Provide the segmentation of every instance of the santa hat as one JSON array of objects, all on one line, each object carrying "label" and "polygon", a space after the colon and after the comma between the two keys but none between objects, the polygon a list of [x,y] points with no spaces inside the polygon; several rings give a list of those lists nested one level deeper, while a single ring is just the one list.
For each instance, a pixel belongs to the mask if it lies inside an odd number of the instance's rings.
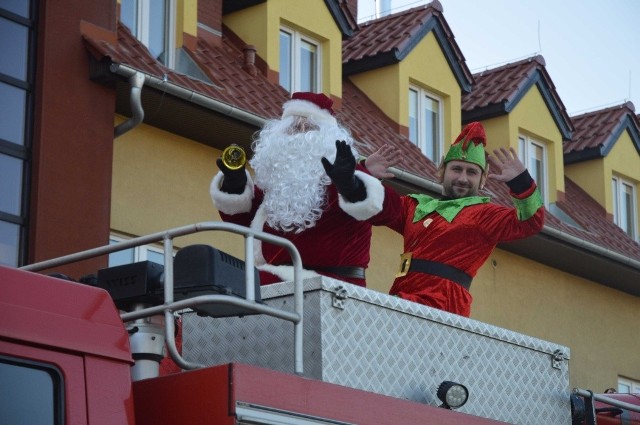
[{"label": "santa hat", "polygon": [[337,125],[337,121],[334,117],[334,111],[332,110],[333,100],[322,93],[301,92],[297,92],[292,95],[292,99],[284,103],[282,118],[290,116],[300,116],[309,118],[318,123],[328,123],[333,125]]},{"label": "santa hat", "polygon": [[473,163],[481,167],[483,171],[486,169],[486,157],[485,153],[486,139],[485,130],[480,122],[471,122],[464,127],[460,134],[452,144],[444,159],[444,163],[454,160],[458,160]]}]

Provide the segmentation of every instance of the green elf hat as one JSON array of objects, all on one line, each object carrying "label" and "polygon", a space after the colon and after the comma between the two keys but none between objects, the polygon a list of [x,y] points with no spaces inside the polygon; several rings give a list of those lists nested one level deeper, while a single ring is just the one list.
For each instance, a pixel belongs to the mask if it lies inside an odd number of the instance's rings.
[{"label": "green elf hat", "polygon": [[486,168],[486,158],[485,153],[486,139],[485,130],[480,122],[471,122],[465,126],[458,137],[452,144],[444,159],[444,163],[454,160],[458,160],[477,164],[484,172]]}]

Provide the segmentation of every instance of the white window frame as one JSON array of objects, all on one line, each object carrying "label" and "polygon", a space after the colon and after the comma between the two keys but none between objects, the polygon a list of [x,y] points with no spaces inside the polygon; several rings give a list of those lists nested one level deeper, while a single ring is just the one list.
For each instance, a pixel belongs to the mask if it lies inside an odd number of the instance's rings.
[{"label": "white window frame", "polygon": [[[612,178],[612,195],[613,215],[614,223],[617,225],[634,240],[638,240],[638,225],[637,202],[637,194],[636,185],[630,181],[614,175]],[[623,218],[621,215],[624,209],[622,204],[624,192],[622,188],[627,187],[631,189],[631,220],[627,223],[623,223]],[[626,228],[629,223],[631,225],[631,229]]]},{"label": "white window frame", "polygon": [[628,392],[626,391],[621,386],[625,386],[629,388],[629,393],[639,394],[640,392],[640,382],[629,379],[628,378],[618,377],[618,392],[620,393],[624,393]]},{"label": "white window frame", "polygon": [[[409,104],[409,138],[428,158],[437,163],[439,162],[444,154],[444,112],[444,103],[442,98],[424,89],[417,86],[411,85],[409,88],[408,100]],[[424,130],[426,125],[422,112],[425,108],[424,99],[427,98],[437,103],[437,126],[435,138],[432,149],[428,146]],[[415,135],[412,137],[411,124],[411,115],[412,105],[411,92],[416,93],[416,99],[415,110],[418,115],[416,121]]]},{"label": "white window frame", "polygon": [[[176,36],[176,0],[162,0],[165,5],[164,40],[164,47],[165,57],[162,62],[165,66],[174,69],[176,61],[176,53],[175,55],[176,46],[175,42]],[[136,29],[130,29],[137,39],[146,46],[149,47],[150,37],[150,10],[151,4],[160,0],[133,0],[136,6]]]},{"label": "white window frame", "polygon": [[[285,26],[280,26],[279,37],[283,32],[291,36],[291,49],[288,53],[290,68],[288,71],[291,78],[290,87],[282,86],[292,93],[300,91],[310,91],[318,93],[322,92],[322,47],[320,42],[300,32]],[[315,83],[316,87],[306,88],[301,87],[301,73],[302,65],[300,51],[303,43],[308,43],[312,45],[316,48],[316,62],[315,71],[316,79]],[[282,55],[282,50],[279,54]],[[282,73],[282,68],[279,72]]]},{"label": "white window frame", "polygon": [[[545,207],[549,208],[548,199],[549,188],[548,169],[548,150],[546,145],[530,137],[522,135],[518,135],[518,156],[519,158],[527,168],[534,178],[542,196]],[[532,172],[532,165],[531,161],[535,159],[533,154],[534,148],[541,148],[542,154],[541,162],[542,164],[542,176],[534,176]]]},{"label": "white window frame", "polygon": [[[151,252],[161,255],[163,259],[163,263],[158,263],[164,266],[164,249],[162,246],[152,245],[143,245],[135,247],[122,251],[133,250],[133,258],[132,262],[134,263],[148,260],[152,261],[149,254]],[[111,234],[109,240],[110,245],[129,240],[127,238]],[[114,264],[110,256],[109,263],[109,267],[120,265],[121,263]],[[175,251],[174,249],[173,255],[175,255]]]}]

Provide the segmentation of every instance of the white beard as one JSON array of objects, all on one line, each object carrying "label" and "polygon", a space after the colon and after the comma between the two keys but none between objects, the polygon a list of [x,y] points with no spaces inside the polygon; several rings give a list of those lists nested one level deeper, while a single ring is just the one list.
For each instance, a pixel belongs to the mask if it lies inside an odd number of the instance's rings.
[{"label": "white beard", "polygon": [[250,162],[251,167],[255,170],[255,183],[264,193],[263,206],[265,210],[267,224],[272,228],[286,233],[291,232],[299,233],[314,226],[321,216],[326,205],[326,190],[331,181],[325,172],[321,162],[323,156],[333,163],[336,155],[335,140],[345,140],[351,147],[357,159],[357,154],[353,146],[353,140],[346,129],[333,125],[319,125],[319,129],[296,134],[289,134],[295,117],[288,117],[281,120],[268,122],[253,144],[254,155]]}]

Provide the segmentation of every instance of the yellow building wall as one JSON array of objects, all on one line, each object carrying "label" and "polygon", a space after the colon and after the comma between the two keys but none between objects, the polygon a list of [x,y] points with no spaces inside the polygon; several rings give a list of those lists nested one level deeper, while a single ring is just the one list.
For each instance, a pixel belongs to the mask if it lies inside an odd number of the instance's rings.
[{"label": "yellow building wall", "polygon": [[637,321],[637,313],[640,309],[640,299],[624,293],[543,265],[497,248],[479,271],[470,289],[474,298],[471,318],[570,347],[571,357],[569,362],[570,382],[571,386],[591,389],[596,392],[602,392],[609,387],[617,387],[618,375],[636,379],[640,378],[640,362],[636,359],[640,344],[637,327],[628,325]]},{"label": "yellow building wall", "polygon": [[562,147],[562,136],[556,124],[537,87],[534,86],[520,101],[510,113],[505,115],[483,121],[483,125],[487,136],[487,149],[489,153],[500,147],[512,147],[518,151],[518,139],[520,135],[531,137],[532,139],[545,145],[547,150],[547,157],[548,201],[552,203],[557,201],[557,191],[565,192],[564,177],[564,171]]},{"label": "yellow building wall", "polygon": [[548,201],[552,203],[557,201],[557,191],[565,192],[562,136],[538,88],[534,85],[520,101],[509,115],[509,122],[510,140],[514,142],[517,149],[518,135],[528,136],[546,146],[547,154],[547,161]]},{"label": "yellow building wall", "polygon": [[[220,151],[144,124],[114,140],[114,149],[111,212],[111,228],[113,233],[125,236],[141,236],[195,223],[220,220],[219,214],[214,207],[209,194],[209,183],[217,171],[215,160],[220,155]],[[198,243],[209,244],[239,258],[245,258],[242,237],[219,232],[202,232],[193,236],[177,238],[174,242],[177,247]]]},{"label": "yellow building wall", "polygon": [[510,121],[508,115],[503,115],[498,117],[482,121],[483,126],[485,130],[487,141],[486,151],[490,153],[495,149],[502,147],[513,147],[517,149],[518,144],[516,135],[515,141],[510,130]]},{"label": "yellow building wall", "polygon": [[366,273],[367,283],[368,288],[384,293],[388,293],[393,283],[395,273],[398,271],[400,263],[400,256],[403,252],[403,240],[402,236],[386,227],[382,227],[374,226],[370,253],[371,257],[370,263]]},{"label": "yellow building wall", "polygon": [[[399,120],[400,114],[400,104],[397,100],[401,94],[402,88],[405,84],[401,84],[400,77],[399,64],[395,64],[369,71],[349,76],[349,79],[361,90],[391,119],[395,122],[402,124]],[[408,116],[403,125],[408,126]]]},{"label": "yellow building wall", "polygon": [[565,166],[565,175],[578,185],[584,190],[603,207],[609,202],[609,207],[606,211],[611,212],[611,200],[607,201],[607,192],[610,195],[611,178],[606,179],[606,173],[604,167],[604,160],[596,159],[586,161]]},{"label": "yellow building wall", "polygon": [[401,63],[350,76],[350,80],[381,108],[385,114],[395,122],[405,127],[409,126],[409,88],[411,84],[418,86],[440,97],[444,103],[444,133],[445,146],[452,142],[460,131],[461,115],[461,89],[432,31],[420,41]]},{"label": "yellow building wall", "polygon": [[[604,169],[605,179],[610,182],[614,175],[623,178],[629,183],[634,184],[636,189],[636,211],[640,212],[640,196],[638,196],[640,179],[640,167],[639,163],[640,157],[628,132],[624,131],[609,153],[604,159]],[[613,212],[612,202],[613,204],[612,188],[611,184],[604,186],[606,202],[604,205],[609,213]],[[636,222],[637,229],[640,222]]]},{"label": "yellow building wall", "polygon": [[323,0],[272,0],[234,13],[223,16],[223,22],[246,43],[254,45],[259,56],[266,61],[270,69],[279,72],[279,32],[282,25],[298,31],[321,43],[322,79],[322,92],[338,98],[342,98],[342,34]]},{"label": "yellow building wall", "polygon": [[182,46],[182,34],[185,33],[195,37],[197,36],[198,10],[198,0],[177,0],[176,5],[177,10],[176,17],[176,22],[177,26],[176,35],[178,41],[177,46]]}]

